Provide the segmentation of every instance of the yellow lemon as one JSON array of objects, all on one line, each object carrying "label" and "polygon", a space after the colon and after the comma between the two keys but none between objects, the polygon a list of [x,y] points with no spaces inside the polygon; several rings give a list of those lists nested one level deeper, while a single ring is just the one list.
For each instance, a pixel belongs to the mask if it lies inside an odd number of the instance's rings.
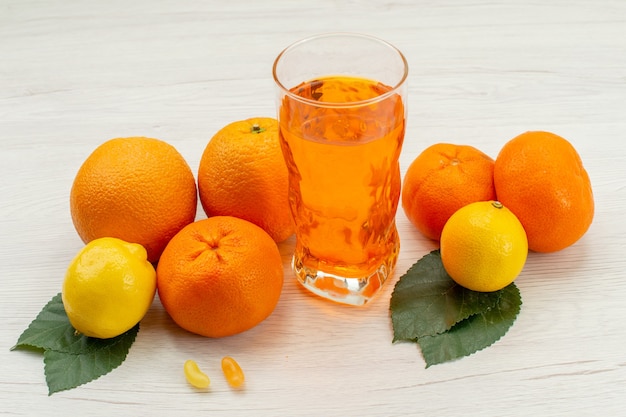
[{"label": "yellow lemon", "polygon": [[146,249],[139,244],[126,242],[116,238],[106,237],[93,240],[82,249],[71,262],[67,270],[63,284],[62,297],[64,307],[70,322],[77,331],[87,336],[105,339],[120,335],[135,326],[144,316],[152,303],[156,290],[156,271],[147,258]]},{"label": "yellow lemon", "polygon": [[522,270],[528,254],[528,243],[525,230],[515,215],[498,201],[483,201],[469,204],[456,211],[445,224],[440,241],[441,260],[445,270],[456,283],[471,290],[485,292],[497,291],[505,287],[515,280]]}]

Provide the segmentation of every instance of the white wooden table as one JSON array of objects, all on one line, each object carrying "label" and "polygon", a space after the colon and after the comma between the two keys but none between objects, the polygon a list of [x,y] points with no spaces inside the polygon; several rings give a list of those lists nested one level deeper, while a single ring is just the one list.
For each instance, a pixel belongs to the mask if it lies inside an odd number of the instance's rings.
[{"label": "white wooden table", "polygon": [[[412,0],[388,1],[194,1],[0,0],[0,414],[16,416],[53,415],[104,415],[353,416],[610,416],[626,414],[626,105],[626,2],[619,0],[510,1]],[[180,151],[196,173],[203,147],[216,131],[229,122],[250,117],[275,115],[271,63],[280,50],[299,38],[326,31],[362,31],[395,43],[406,55],[410,65],[409,122],[401,163],[403,171],[427,145],[444,141],[474,145],[494,157],[507,140],[527,130],[549,130],[570,140],[579,151],[592,180],[597,212],[589,232],[576,245],[555,254],[531,254],[518,283],[524,303],[518,319],[504,338],[489,348],[461,360],[427,368],[415,344],[393,344],[388,308],[391,292],[400,275],[435,246],[411,227],[401,209],[397,217],[402,245],[397,271],[373,304],[361,309],[332,304],[305,293],[291,277],[288,265],[293,239],[280,246],[287,272],[283,295],[273,315],[259,326],[241,335],[216,340],[195,336],[176,327],[156,300],[126,361],[112,373],[79,388],[48,396],[41,355],[9,349],[47,301],[60,290],[66,266],[82,245],[71,223],[68,192],[79,165],[98,144],[112,137],[142,135],[165,139]],[[245,391],[233,392],[222,378],[218,360],[227,354],[237,358],[248,375]],[[195,358],[212,378],[211,392],[196,393],[186,384],[181,367],[185,359]]]}]

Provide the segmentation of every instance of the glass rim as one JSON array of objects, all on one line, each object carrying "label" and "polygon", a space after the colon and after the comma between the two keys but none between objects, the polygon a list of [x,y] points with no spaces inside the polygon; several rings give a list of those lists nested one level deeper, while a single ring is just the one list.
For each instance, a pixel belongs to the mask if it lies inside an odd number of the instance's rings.
[{"label": "glass rim", "polygon": [[[401,51],[395,46],[389,42],[374,36],[360,33],[350,32],[329,32],[310,36],[296,41],[287,46],[280,52],[274,61],[272,68],[272,74],[275,83],[283,93],[293,99],[309,105],[314,105],[318,107],[331,107],[335,108],[364,106],[384,100],[395,94],[405,83],[408,77],[409,68],[407,59]],[[316,100],[305,98],[291,92],[279,79],[277,72],[277,68],[282,57],[288,52],[305,43],[315,40],[337,36],[359,38],[373,41],[387,47],[398,54],[402,62],[403,70],[400,80],[390,87],[390,90],[378,96],[369,99],[350,102],[337,103],[335,102],[321,102]],[[336,74],[325,74],[331,76]],[[302,80],[303,82],[309,80]]]}]

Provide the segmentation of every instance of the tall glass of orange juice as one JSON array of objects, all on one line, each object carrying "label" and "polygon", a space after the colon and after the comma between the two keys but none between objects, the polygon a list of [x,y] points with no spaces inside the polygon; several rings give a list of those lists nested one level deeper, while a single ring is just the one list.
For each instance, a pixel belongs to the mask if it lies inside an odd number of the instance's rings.
[{"label": "tall glass of orange juice", "polygon": [[401,185],[399,159],[405,131],[408,64],[402,53],[387,42],[365,35],[345,33],[319,35],[294,43],[279,54],[273,66],[273,74],[277,87],[277,102],[281,145],[289,173],[289,200],[296,227],[296,241],[292,264],[296,277],[303,286],[320,296],[346,304],[361,305],[369,301],[393,272],[397,259],[400,244],[395,221]]}]

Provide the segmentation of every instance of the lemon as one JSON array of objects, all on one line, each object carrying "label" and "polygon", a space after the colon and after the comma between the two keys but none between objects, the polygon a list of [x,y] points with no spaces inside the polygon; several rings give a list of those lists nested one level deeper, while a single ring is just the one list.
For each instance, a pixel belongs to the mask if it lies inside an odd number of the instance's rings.
[{"label": "lemon", "polygon": [[440,241],[440,248],[442,263],[446,271],[457,284],[474,291],[489,292],[500,290],[514,281],[523,269],[528,253],[528,243],[525,230],[515,215],[498,201],[482,201],[469,204],[456,211],[448,220],[443,229]]},{"label": "lemon", "polygon": [[63,304],[71,325],[79,332],[87,336],[105,339],[120,335],[135,326],[144,316],[152,303],[156,290],[156,272],[151,263],[147,261],[147,253],[145,248],[139,244],[126,242],[116,238],[106,237],[93,240],[82,249],[71,262],[67,270],[63,284],[62,295]]}]

